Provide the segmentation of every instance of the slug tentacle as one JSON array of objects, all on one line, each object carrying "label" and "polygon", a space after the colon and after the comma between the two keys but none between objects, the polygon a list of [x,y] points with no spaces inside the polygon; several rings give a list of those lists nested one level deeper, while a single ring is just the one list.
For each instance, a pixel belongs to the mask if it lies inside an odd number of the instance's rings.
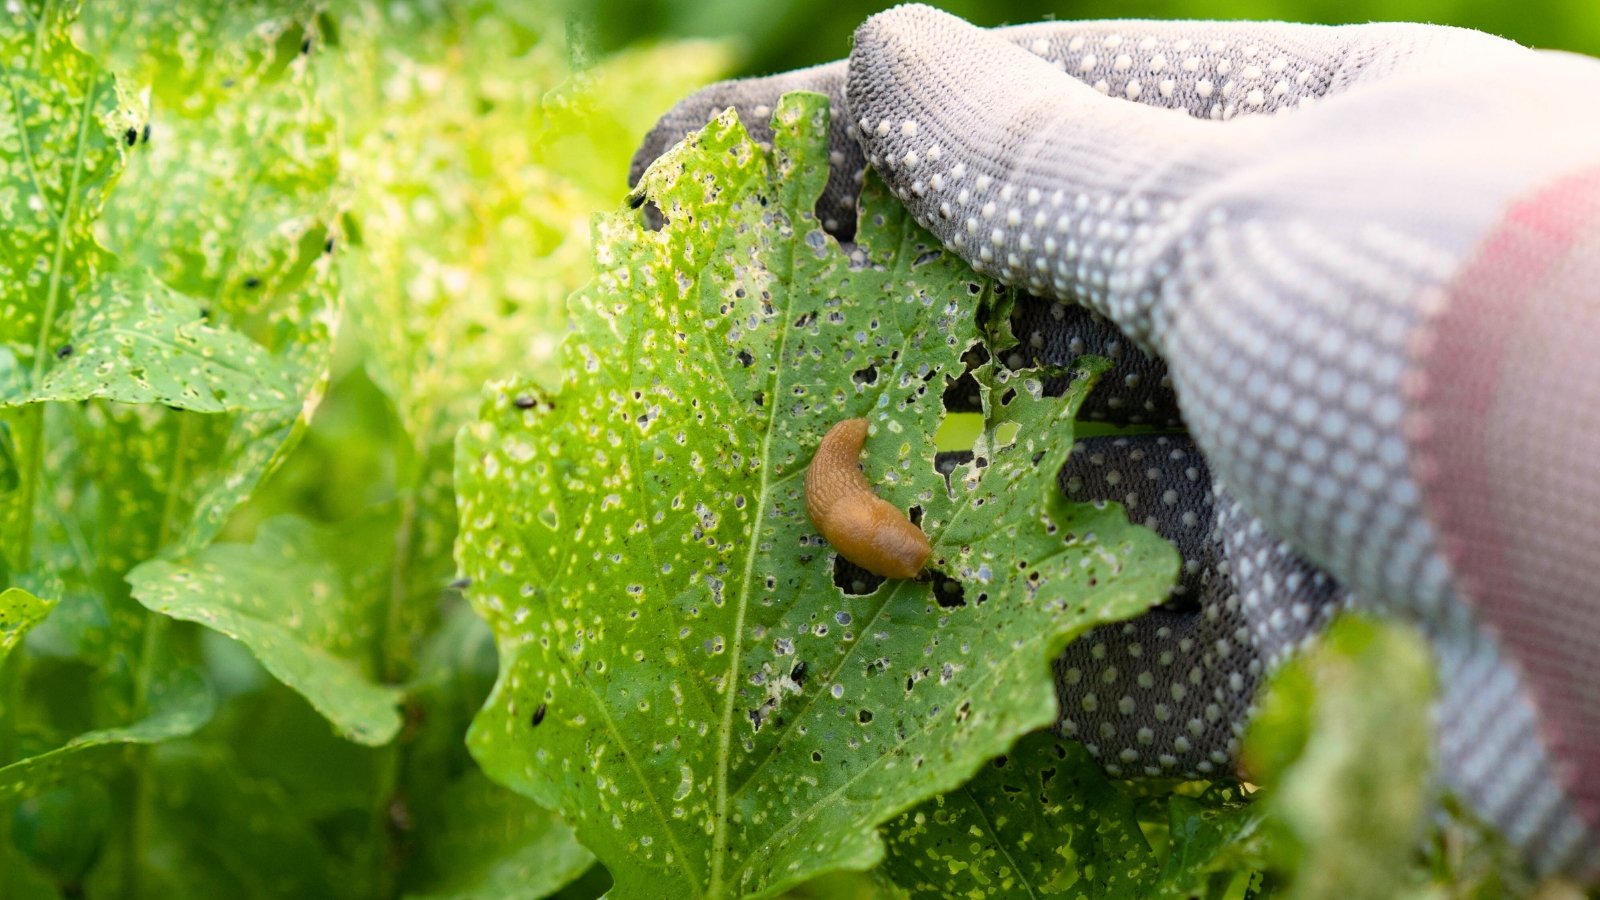
[{"label": "slug tentacle", "polygon": [[808,513],[814,525],[836,551],[847,560],[875,574],[891,578],[913,578],[920,572],[932,551],[926,536],[901,510],[877,496],[859,468],[859,455],[868,431],[867,419],[857,418],[840,421],[825,434],[807,470],[805,493]]}]

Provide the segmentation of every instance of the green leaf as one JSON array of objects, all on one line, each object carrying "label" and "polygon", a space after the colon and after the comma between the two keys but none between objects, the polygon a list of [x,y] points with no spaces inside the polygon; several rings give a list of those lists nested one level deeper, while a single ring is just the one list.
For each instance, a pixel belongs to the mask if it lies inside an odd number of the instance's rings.
[{"label": "green leaf", "polygon": [[1406,627],[1347,615],[1336,621],[1313,651],[1290,662],[1271,682],[1242,750],[1245,767],[1269,789],[1266,802],[1274,822],[1275,862],[1292,877],[1296,897],[1348,900],[1402,896],[1407,885],[1418,886],[1423,878],[1415,859],[1433,799],[1430,788],[1432,667],[1429,651],[1420,636]]},{"label": "green leaf", "polygon": [[[110,161],[78,178],[81,197],[51,240],[66,278],[21,280],[30,314],[6,317],[5,327],[22,329],[0,341],[0,380],[29,396],[65,400],[88,396],[140,402],[51,403],[0,411],[0,543],[12,582],[62,599],[64,607],[51,621],[52,645],[105,662],[141,631],[121,580],[130,567],[162,551],[191,553],[215,537],[226,518],[294,444],[318,400],[327,372],[337,308],[326,246],[336,214],[332,199],[337,160],[331,120],[319,107],[305,66],[285,66],[272,29],[261,24],[222,31],[210,4],[91,4],[80,27],[88,45],[150,80],[126,85],[125,96],[147,97],[152,107],[138,114],[115,107],[110,78],[65,42],[61,12],[39,21],[24,7],[6,20],[8,38],[24,45],[9,70],[13,83],[26,74],[57,116],[95,99],[101,110],[77,120],[86,146],[128,156],[126,173],[111,192]],[[61,140],[41,116],[31,142],[15,142],[14,153],[49,144],[53,167],[39,181],[71,183],[74,156],[58,153]],[[184,51],[207,47],[207,65],[184,68]],[[88,89],[75,86],[76,69],[96,73]],[[45,356],[12,344],[29,340],[51,351]],[[117,27],[119,14],[138,18],[138,28]],[[42,199],[22,206],[56,215]],[[231,412],[197,416],[183,406]],[[164,48],[170,55],[143,57],[150,47]],[[100,249],[90,228],[117,254]]]},{"label": "green leaf", "polygon": [[625,53],[576,72],[561,17],[548,9],[507,2],[437,3],[353,4],[340,17],[340,48],[327,62],[337,83],[348,140],[346,166],[352,174],[350,217],[359,227],[360,250],[342,261],[355,331],[370,351],[364,363],[394,401],[409,436],[420,448],[447,442],[474,413],[479,388],[488,380],[523,371],[550,385],[558,378],[556,347],[569,326],[564,301],[590,274],[589,216],[597,209],[611,207],[625,190],[630,156],[651,123],[678,99],[727,70],[729,49],[714,43],[676,44]]},{"label": "green leaf", "polygon": [[362,744],[377,745],[388,742],[399,729],[398,690],[374,683],[364,671],[362,656],[370,653],[375,617],[350,589],[329,552],[335,541],[324,531],[300,519],[282,518],[264,522],[253,545],[216,544],[192,557],[171,562],[158,559],[139,566],[128,576],[135,599],[154,612],[203,625],[245,644],[275,677],[302,695],[346,737]]},{"label": "green leaf", "polygon": [[1010,752],[987,765],[966,785],[920,806],[884,828],[889,850],[883,872],[915,898],[967,897],[1178,898],[1193,896],[1229,845],[1252,821],[1249,811],[1227,792],[1213,791],[1196,798],[1170,793],[1165,800],[1171,825],[1164,853],[1153,849],[1140,822],[1138,796],[1107,777],[1082,745],[1042,732],[1025,737]]},{"label": "green leaf", "polygon": [[56,352],[60,360],[26,401],[69,401],[99,397],[126,403],[162,404],[200,412],[280,409],[295,400],[295,388],[286,370],[259,345],[234,331],[208,324],[194,301],[167,288],[144,271],[104,276],[74,309],[69,341]]},{"label": "green leaf", "polygon": [[116,751],[127,745],[157,743],[192,734],[210,719],[214,710],[214,698],[202,677],[193,669],[172,669],[159,677],[150,687],[148,704],[150,711],[146,717],[129,725],[86,732],[59,747],[31,755],[0,768],[0,801],[36,793],[60,781],[84,777],[85,767],[117,760]]},{"label": "green leaf", "polygon": [[193,307],[137,269],[122,269],[122,262],[99,246],[91,229],[123,167],[130,136],[140,134],[133,112],[121,107],[113,79],[65,39],[65,17],[47,7],[36,15],[19,7],[0,28],[0,52],[7,53],[6,91],[0,93],[0,117],[11,121],[10,140],[0,144],[5,173],[0,185],[6,196],[6,250],[0,253],[0,406],[101,397],[128,402],[156,403],[204,411],[284,405],[287,399],[277,372],[263,364],[261,349],[239,334],[196,321]]},{"label": "green leaf", "polygon": [[[19,588],[8,588],[0,592],[0,671],[2,671],[6,657],[22,640],[29,630],[45,619],[57,603],[52,600],[42,600]],[[0,709],[4,701],[0,700]]]},{"label": "green leaf", "polygon": [[151,896],[261,898],[334,898],[351,896],[336,881],[329,848],[310,819],[277,784],[251,776],[240,769],[225,746],[189,741],[155,748],[150,762],[156,786],[147,877]]},{"label": "green leaf", "polygon": [[31,863],[61,883],[79,883],[90,870],[104,849],[113,816],[110,792],[102,781],[87,778],[63,782],[50,789],[25,798],[3,814],[9,816],[15,846],[25,854]]},{"label": "green leaf", "polygon": [[119,105],[115,81],[88,56],[73,48],[66,34],[67,19],[49,7],[37,11],[16,3],[0,17],[0,46],[5,84],[0,93],[0,215],[7,237],[0,252],[0,360],[0,371],[14,367],[26,385],[39,385],[67,332],[64,323],[79,295],[89,292],[99,275],[116,262],[95,243],[91,228],[108,191],[124,167],[119,124],[133,120]]},{"label": "green leaf", "polygon": [[[336,248],[338,154],[335,123],[319,99],[315,75],[299,52],[300,36],[316,10],[311,2],[218,4],[188,0],[87,5],[82,26],[89,46],[115,63],[150,100],[148,138],[141,132],[126,174],[98,223],[106,244],[123,259],[151,271],[178,299],[161,318],[195,333],[226,333],[235,361],[255,347],[257,390],[222,382],[231,413],[197,417],[164,409],[134,412],[111,408],[108,426],[80,433],[81,452],[106,461],[127,460],[102,477],[129,485],[101,515],[164,536],[157,546],[179,553],[194,552],[215,537],[227,517],[296,444],[325,387],[339,309],[331,248]],[[130,563],[154,555],[141,547]]]},{"label": "green leaf", "polygon": [[[1072,635],[1097,622],[1130,615],[1162,599],[1177,568],[1171,548],[1112,508],[1071,507],[1056,500],[1055,475],[1070,446],[1073,412],[1092,379],[1080,376],[1067,399],[1044,399],[1039,375],[984,369],[991,409],[977,459],[942,477],[933,462],[944,388],[981,335],[974,311],[989,290],[877,189],[864,198],[859,244],[849,253],[825,235],[809,211],[827,176],[825,99],[797,94],[779,105],[773,151],[758,148],[730,112],[658,162],[641,187],[667,214],[665,230],[646,231],[637,212],[602,216],[596,227],[597,282],[572,301],[579,334],[565,345],[563,391],[550,397],[523,380],[491,389],[480,420],[458,438],[457,479],[463,528],[457,555],[501,647],[501,677],[469,740],[489,775],[559,811],[615,877],[617,896],[768,896],[826,870],[871,867],[883,854],[875,827],[894,814],[967,778],[980,763],[1055,716],[1049,661]],[[916,506],[934,548],[930,566],[964,593],[944,606],[927,582],[893,581],[856,595],[835,588],[834,558],[805,515],[802,491],[804,468],[825,429],[850,416],[868,416],[875,430],[863,463],[884,498],[904,510]]]},{"label": "green leaf", "polygon": [[474,772],[452,784],[438,799],[445,816],[435,824],[438,836],[428,844],[431,869],[440,874],[436,882],[420,892],[406,894],[416,900],[537,900],[557,891],[582,875],[594,863],[594,857],[578,843],[572,831],[556,816]]},{"label": "green leaf", "polygon": [[422,853],[405,874],[406,895],[421,898],[538,898],[552,894],[583,874],[595,860],[578,842],[570,827],[528,799],[488,780],[468,755],[461,738],[492,686],[496,672],[494,640],[486,624],[459,597],[454,600],[420,654],[418,674],[408,688],[408,700],[420,725],[408,731],[403,782]]}]

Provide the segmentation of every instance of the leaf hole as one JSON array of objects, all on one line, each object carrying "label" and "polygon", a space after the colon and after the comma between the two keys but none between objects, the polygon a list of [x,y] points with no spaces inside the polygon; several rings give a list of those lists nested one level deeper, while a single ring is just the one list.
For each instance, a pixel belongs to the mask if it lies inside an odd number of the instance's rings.
[{"label": "leaf hole", "polygon": [[852,563],[836,553],[833,558],[833,582],[845,595],[858,596],[874,593],[886,579]]},{"label": "leaf hole", "polygon": [[931,573],[934,597],[939,606],[947,609],[967,606],[963,588],[959,581],[948,577],[938,572]]}]

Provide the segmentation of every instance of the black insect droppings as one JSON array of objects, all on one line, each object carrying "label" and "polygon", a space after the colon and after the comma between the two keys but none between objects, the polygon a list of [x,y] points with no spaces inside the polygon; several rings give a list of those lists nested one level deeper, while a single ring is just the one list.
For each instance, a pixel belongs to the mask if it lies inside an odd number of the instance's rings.
[{"label": "black insect droppings", "polygon": [[143,126],[141,137],[141,143],[148,144],[151,136],[151,127],[148,123]]},{"label": "black insect droppings", "polygon": [[541,724],[545,717],[547,709],[547,704],[541,703],[534,711],[530,719],[531,726],[536,727]]},{"label": "black insect droppings", "polygon": [[790,675],[790,679],[798,685],[803,685],[807,676],[807,665],[805,661],[798,661],[791,670]]},{"label": "black insect droppings", "polygon": [[513,399],[513,403],[517,408],[526,410],[534,407],[537,402],[535,397],[527,394],[519,394]]},{"label": "black insect droppings", "polygon": [[245,279],[243,283],[245,288],[254,290],[262,284],[259,278],[252,276]]},{"label": "black insect droppings", "polygon": [[124,138],[126,144],[131,147],[135,144],[139,136],[138,128],[130,127],[125,131]]},{"label": "black insect droppings", "polygon": [[464,577],[453,580],[449,583],[448,587],[457,590],[464,590],[472,585],[472,579],[468,577]]},{"label": "black insect droppings", "polygon": [[57,359],[66,359],[73,355],[74,351],[74,347],[71,343],[67,343],[60,346],[56,351],[55,355]]}]

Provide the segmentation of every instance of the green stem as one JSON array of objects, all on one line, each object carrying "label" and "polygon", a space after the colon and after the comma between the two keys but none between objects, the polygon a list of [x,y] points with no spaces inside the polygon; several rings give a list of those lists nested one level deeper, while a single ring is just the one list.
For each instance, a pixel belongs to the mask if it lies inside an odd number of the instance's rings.
[{"label": "green stem", "polygon": [[[133,788],[131,794],[131,816],[126,838],[124,881],[124,896],[137,900],[143,893],[142,868],[153,817],[153,782],[150,763],[150,747],[140,747],[133,752]],[[193,437],[195,414],[180,411],[169,468],[170,472],[156,546],[158,554],[166,549],[175,539],[181,504],[181,493],[187,479],[188,457],[186,449]],[[148,613],[145,617],[135,671],[133,721],[140,721],[150,714],[150,692],[157,666],[157,660],[170,620],[160,614]]]},{"label": "green stem", "polygon": [[[382,626],[375,648],[375,669],[383,683],[394,685],[403,683],[411,674],[412,636],[406,627],[406,605],[409,600],[409,575],[415,546],[419,507],[418,497],[426,472],[426,452],[402,443],[397,450],[404,456],[396,462],[401,499],[400,516],[394,535],[394,552]],[[371,897],[388,898],[396,892],[398,860],[394,844],[393,805],[399,798],[400,773],[404,765],[407,735],[404,730],[387,746],[378,749],[377,778],[369,817]]]},{"label": "green stem", "polygon": [[[132,752],[133,784],[130,799],[130,813],[129,826],[125,833],[123,896],[132,900],[138,900],[144,893],[142,862],[145,857],[153,816],[153,780],[151,772],[149,747],[139,746]],[[141,720],[149,713],[149,695],[156,658],[168,621],[165,617],[153,613],[146,616],[141,642],[136,673],[133,722]]]},{"label": "green stem", "polygon": [[397,796],[401,758],[400,744],[404,735],[378,750],[377,781],[373,805],[369,812],[369,832],[372,838],[366,843],[370,850],[369,869],[372,873],[370,897],[376,900],[386,900],[396,895],[396,871],[398,864],[395,851],[391,823],[391,808]]},{"label": "green stem", "polygon": [[[8,658],[0,662],[0,698],[0,765],[10,764],[19,757],[16,739],[16,722],[21,703],[25,660],[20,648],[14,648]],[[12,817],[16,806],[15,802],[0,803],[0,865],[14,854],[12,830]],[[6,900],[8,894],[7,879],[0,877],[0,900]]]}]

